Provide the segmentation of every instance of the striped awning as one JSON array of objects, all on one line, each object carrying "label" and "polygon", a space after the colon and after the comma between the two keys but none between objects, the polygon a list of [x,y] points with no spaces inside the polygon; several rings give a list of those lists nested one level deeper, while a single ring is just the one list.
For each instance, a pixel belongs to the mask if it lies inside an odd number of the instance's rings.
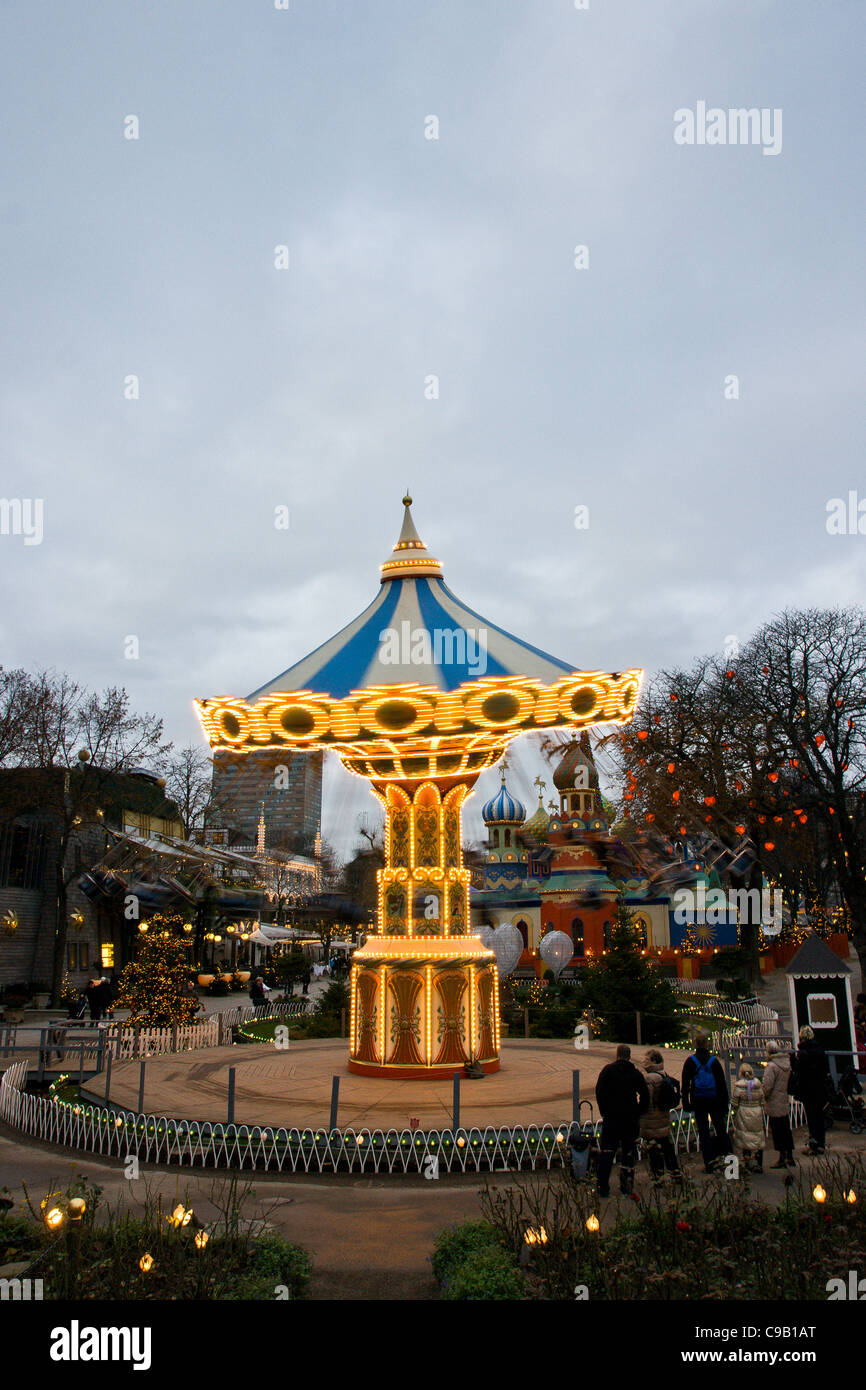
[{"label": "striped awning", "polygon": [[440,565],[417,535],[410,511],[411,498],[404,498],[404,524],[391,556],[383,565],[380,590],[370,605],[352,622],[318,648],[248,696],[249,702],[278,692],[305,691],[340,699],[365,688],[417,684],[451,692],[478,678],[532,677],[548,686],[577,670],[573,663],[559,659],[515,637],[462,603],[443,582]]}]

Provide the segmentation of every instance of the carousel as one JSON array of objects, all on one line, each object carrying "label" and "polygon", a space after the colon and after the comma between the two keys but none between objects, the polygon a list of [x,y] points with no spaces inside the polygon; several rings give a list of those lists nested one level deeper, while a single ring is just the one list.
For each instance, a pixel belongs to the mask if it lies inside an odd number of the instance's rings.
[{"label": "carousel", "polygon": [[383,806],[385,817],[385,867],[379,871],[377,927],[352,957],[349,1071],[368,1075],[407,1078],[445,1078],[468,1064],[489,1073],[499,1068],[499,996],[495,954],[470,932],[469,873],[462,861],[461,808],[480,773],[498,761],[512,739],[529,730],[586,729],[596,724],[628,722],[637,702],[642,671],[581,672],[511,635],[465,606],[445,585],[440,564],[417,535],[407,495],[400,538],[381,568],[380,589],[371,604],[352,622],[308,656],[244,699],[229,695],[195,702],[210,746],[242,753],[278,748],[294,753],[320,748],[332,749],[350,771],[366,779]]}]

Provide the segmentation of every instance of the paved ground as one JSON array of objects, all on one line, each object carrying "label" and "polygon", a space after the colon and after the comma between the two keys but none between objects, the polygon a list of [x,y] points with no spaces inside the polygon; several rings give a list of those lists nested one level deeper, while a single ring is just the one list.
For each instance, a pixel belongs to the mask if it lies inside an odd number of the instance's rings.
[{"label": "paved ground", "polygon": [[[311,1296],[318,1300],[416,1300],[436,1297],[428,1259],[437,1230],[480,1214],[478,1197],[485,1181],[478,1177],[447,1177],[431,1182],[421,1176],[383,1177],[275,1177],[256,1175],[246,1215],[263,1217],[288,1238],[308,1248],[315,1267]],[[225,1179],[186,1170],[143,1169],[138,1182],[127,1181],[119,1160],[73,1158],[66,1152],[33,1143],[21,1144],[6,1127],[0,1127],[0,1182],[20,1204],[24,1181],[34,1201],[79,1175],[104,1187],[104,1200],[134,1210],[140,1207],[147,1187],[161,1191],[171,1203],[184,1198],[205,1222],[216,1217],[215,1196]],[[769,1172],[753,1181],[753,1191],[772,1203],[782,1199],[784,1174]],[[866,1150],[866,1137],[833,1130],[827,1141],[830,1154]],[[811,1187],[816,1161],[799,1157],[798,1177]],[[619,1198],[599,1205],[602,1223],[615,1212]],[[692,1156],[686,1161],[699,1182],[703,1182],[701,1161]],[[496,1174],[487,1179],[495,1186],[515,1182],[512,1174]],[[647,1182],[644,1164],[637,1181],[641,1187]]]},{"label": "paved ground", "polygon": [[[229,1066],[236,1069],[235,1122],[275,1126],[317,1127],[328,1124],[332,1077],[340,1075],[339,1126],[357,1128],[408,1128],[410,1119],[417,1118],[422,1128],[451,1124],[453,1090],[452,1081],[390,1080],[351,1075],[346,1069],[348,1045],[343,1039],[292,1042],[285,1051],[270,1045],[239,1045],[148,1059],[146,1069],[145,1110],[190,1119],[225,1121]],[[577,1051],[570,1039],[535,1040],[504,1040],[501,1071],[476,1081],[461,1082],[461,1122],[464,1126],[564,1122],[571,1119],[573,1074],[579,1068],[582,1096],[593,1099],[597,1074],[615,1055],[615,1044],[593,1043],[588,1049]],[[112,1066],[110,1100],[125,1108],[138,1109],[139,1062],[128,1062]],[[665,1054],[670,1072],[679,1077],[688,1052],[669,1050]],[[86,1088],[99,1097],[104,1095],[104,1078],[95,1077]],[[633,1056],[639,1062],[645,1049],[634,1047]]]}]

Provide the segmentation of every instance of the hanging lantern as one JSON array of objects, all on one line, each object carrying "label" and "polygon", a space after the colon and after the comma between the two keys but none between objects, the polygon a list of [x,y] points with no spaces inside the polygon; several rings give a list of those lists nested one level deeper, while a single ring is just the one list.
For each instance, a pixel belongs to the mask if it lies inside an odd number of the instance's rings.
[{"label": "hanging lantern", "polygon": [[12,936],[17,931],[19,924],[19,920],[16,912],[12,909],[7,909],[0,920],[0,927],[5,935]]}]

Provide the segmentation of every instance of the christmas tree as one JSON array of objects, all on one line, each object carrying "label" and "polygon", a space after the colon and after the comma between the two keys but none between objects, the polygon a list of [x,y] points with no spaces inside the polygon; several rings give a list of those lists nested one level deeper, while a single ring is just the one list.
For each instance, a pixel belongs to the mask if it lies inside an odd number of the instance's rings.
[{"label": "christmas tree", "polygon": [[591,1007],[601,1023],[601,1036],[608,1041],[637,1041],[637,1014],[640,1014],[641,1043],[670,1042],[680,1039],[684,1030],[676,1009],[676,996],[669,983],[641,952],[644,934],[634,926],[634,916],[620,896],[617,905],[615,919],[611,929],[610,946],[605,956],[585,968],[580,975],[580,1007]]},{"label": "christmas tree", "polygon": [[187,939],[182,935],[183,921],[180,916],[159,914],[150,920],[134,960],[126,966],[121,977],[115,1007],[130,1009],[129,1023],[150,1027],[166,1027],[191,1023],[199,1006],[197,998],[188,988],[189,968]]}]

